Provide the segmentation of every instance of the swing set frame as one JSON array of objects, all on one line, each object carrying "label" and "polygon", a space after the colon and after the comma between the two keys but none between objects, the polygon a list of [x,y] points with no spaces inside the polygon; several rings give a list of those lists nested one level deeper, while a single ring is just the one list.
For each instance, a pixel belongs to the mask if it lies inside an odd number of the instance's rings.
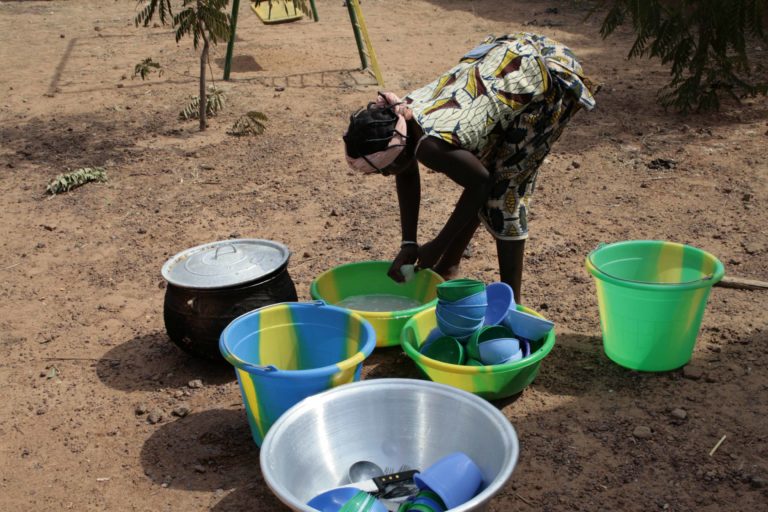
[{"label": "swing set frame", "polygon": [[[352,26],[361,63],[361,69],[369,71],[375,78],[379,86],[384,86],[384,82],[365,22],[358,0],[346,0],[346,5]],[[229,81],[230,77],[236,31],[240,0],[233,0],[231,16],[231,31],[226,54],[223,80]],[[311,16],[315,22],[319,21],[315,0],[309,0],[311,8]]]}]

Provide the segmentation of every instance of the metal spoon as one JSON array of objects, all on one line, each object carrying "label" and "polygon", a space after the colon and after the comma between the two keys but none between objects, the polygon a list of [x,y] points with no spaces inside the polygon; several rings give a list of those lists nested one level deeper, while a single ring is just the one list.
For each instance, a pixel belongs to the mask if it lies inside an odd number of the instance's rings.
[{"label": "metal spoon", "polygon": [[362,460],[364,461],[358,461],[351,465],[348,471],[348,476],[350,483],[354,483],[372,479],[376,477],[384,475],[384,471],[376,464],[372,462]]}]

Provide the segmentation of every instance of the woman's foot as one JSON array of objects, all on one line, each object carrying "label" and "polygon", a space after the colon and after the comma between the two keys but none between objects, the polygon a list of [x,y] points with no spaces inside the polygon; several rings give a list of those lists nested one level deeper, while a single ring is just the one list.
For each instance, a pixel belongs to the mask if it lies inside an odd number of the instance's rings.
[{"label": "woman's foot", "polygon": [[441,262],[432,269],[446,280],[450,280],[455,279],[459,277],[460,264],[444,265]]}]

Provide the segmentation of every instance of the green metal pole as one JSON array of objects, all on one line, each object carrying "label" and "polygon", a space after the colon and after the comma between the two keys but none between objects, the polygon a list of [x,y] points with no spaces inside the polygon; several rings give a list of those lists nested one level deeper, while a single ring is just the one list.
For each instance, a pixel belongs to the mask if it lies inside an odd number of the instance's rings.
[{"label": "green metal pole", "polygon": [[315,0],[310,0],[310,3],[313,16],[315,22],[319,21],[318,15],[315,3]]},{"label": "green metal pole", "polygon": [[361,61],[361,65],[362,69],[366,69],[368,65],[363,45],[362,37],[360,33],[359,26],[356,14],[352,5],[351,0],[347,0],[346,3],[353,29]]},{"label": "green metal pole", "polygon": [[237,18],[239,9],[239,0],[233,0],[233,4],[231,18],[231,32],[227,47],[223,80],[228,81],[230,76],[231,64],[236,33]]}]

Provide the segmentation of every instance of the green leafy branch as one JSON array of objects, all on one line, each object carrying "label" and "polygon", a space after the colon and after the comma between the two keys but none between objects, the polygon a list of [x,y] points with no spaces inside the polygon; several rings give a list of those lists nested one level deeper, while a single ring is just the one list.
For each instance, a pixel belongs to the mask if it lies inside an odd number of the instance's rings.
[{"label": "green leafy branch", "polygon": [[108,179],[107,174],[105,169],[101,167],[92,168],[86,167],[67,173],[58,175],[54,179],[50,181],[46,187],[46,191],[52,195],[68,191],[83,185],[89,182],[106,182]]},{"label": "green leafy branch", "polygon": [[238,119],[227,133],[234,136],[259,135],[263,133],[266,129],[265,122],[268,120],[266,115],[257,111],[249,111]]},{"label": "green leafy branch", "polygon": [[143,81],[153,70],[157,70],[159,76],[163,76],[163,70],[159,62],[154,62],[152,58],[149,57],[136,64],[132,78],[134,78],[139,75]]},{"label": "green leafy branch", "polygon": [[750,78],[753,70],[749,59],[748,40],[768,42],[764,28],[766,21],[766,0],[683,0],[671,2],[667,0],[602,0],[596,9],[608,8],[600,31],[604,39],[625,23],[631,23],[635,33],[635,40],[627,56],[634,58],[646,56],[660,59],[663,64],[670,67],[671,80],[659,93],[660,103],[665,107],[671,107],[684,112],[694,110],[715,110],[719,108],[722,94],[738,101],[742,97],[768,94],[768,83]]},{"label": "green leafy branch", "polygon": [[[209,86],[206,97],[206,115],[213,117],[223,110],[225,105],[225,93],[214,86]],[[198,119],[200,110],[200,96],[192,96],[190,102],[180,113],[179,117],[184,120]]]}]

